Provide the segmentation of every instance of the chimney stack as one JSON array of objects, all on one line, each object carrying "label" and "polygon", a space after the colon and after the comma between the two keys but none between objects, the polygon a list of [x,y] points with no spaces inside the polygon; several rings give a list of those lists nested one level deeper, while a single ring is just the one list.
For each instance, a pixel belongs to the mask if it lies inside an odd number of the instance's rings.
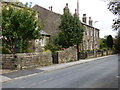
[{"label": "chimney stack", "polygon": [[86,14],[83,14],[82,22],[83,21],[85,24],[87,20]]},{"label": "chimney stack", "polygon": [[51,10],[51,7],[49,7],[49,10]]},{"label": "chimney stack", "polygon": [[88,22],[91,27],[93,24],[93,20],[92,22],[91,17],[89,17],[89,22]]},{"label": "chimney stack", "polygon": [[66,8],[68,8],[68,3],[66,3]]},{"label": "chimney stack", "polygon": [[51,7],[51,12],[52,10],[52,5]]},{"label": "chimney stack", "polygon": [[68,3],[66,3],[66,5],[64,9],[64,13],[67,12],[69,12]]}]

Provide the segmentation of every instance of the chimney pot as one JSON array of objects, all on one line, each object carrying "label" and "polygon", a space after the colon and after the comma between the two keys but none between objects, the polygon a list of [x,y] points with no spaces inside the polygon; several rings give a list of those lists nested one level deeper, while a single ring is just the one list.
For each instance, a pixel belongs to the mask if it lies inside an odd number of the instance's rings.
[{"label": "chimney pot", "polygon": [[83,14],[84,17],[86,17],[86,14]]},{"label": "chimney pot", "polygon": [[64,9],[63,8],[65,14],[66,11],[67,12],[69,12],[68,3],[66,3],[66,5]]},{"label": "chimney pot", "polygon": [[68,3],[66,3],[66,6],[68,6]]},{"label": "chimney pot", "polygon": [[89,20],[91,20],[91,17],[89,17]]}]

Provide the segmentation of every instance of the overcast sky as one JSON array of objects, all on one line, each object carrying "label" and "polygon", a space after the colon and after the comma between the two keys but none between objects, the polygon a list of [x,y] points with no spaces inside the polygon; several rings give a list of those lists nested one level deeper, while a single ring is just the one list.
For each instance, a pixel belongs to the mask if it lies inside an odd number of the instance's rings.
[{"label": "overcast sky", "polygon": [[[112,27],[113,20],[116,16],[113,15],[107,8],[107,6],[108,2],[105,2],[101,0],[79,0],[79,8],[80,20],[85,12],[87,16],[87,17],[91,17],[93,21],[98,21],[94,26],[99,29],[100,29],[100,37],[102,38],[106,35],[112,35],[114,37],[116,34],[116,32],[112,30],[111,25]],[[53,11],[57,13],[63,14],[63,9],[65,6],[67,2],[71,13],[74,14],[75,10],[76,7],[77,9],[77,0],[18,0],[24,3],[27,2],[31,2],[34,4],[32,5],[38,4],[38,5],[43,7],[47,9],[48,9],[50,5],[51,6],[53,7]]]}]

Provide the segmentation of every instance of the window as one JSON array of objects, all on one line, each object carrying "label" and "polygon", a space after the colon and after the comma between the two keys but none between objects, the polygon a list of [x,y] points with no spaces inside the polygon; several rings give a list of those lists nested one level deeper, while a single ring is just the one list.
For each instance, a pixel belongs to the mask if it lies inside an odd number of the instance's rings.
[{"label": "window", "polygon": [[93,36],[93,30],[91,30],[91,36]]},{"label": "window", "polygon": [[93,47],[93,43],[91,41],[91,51]]},{"label": "window", "polygon": [[91,34],[91,30],[89,28],[89,37]]},{"label": "window", "polygon": [[98,32],[98,39],[99,37],[99,30]]},{"label": "window", "polygon": [[45,46],[45,38],[42,38],[41,41],[41,46]]},{"label": "window", "polygon": [[89,35],[89,30],[87,30],[87,35]]},{"label": "window", "polygon": [[87,35],[87,31],[85,31],[85,35]]},{"label": "window", "polygon": [[99,37],[99,34],[98,36],[99,32],[96,32],[96,37]]}]

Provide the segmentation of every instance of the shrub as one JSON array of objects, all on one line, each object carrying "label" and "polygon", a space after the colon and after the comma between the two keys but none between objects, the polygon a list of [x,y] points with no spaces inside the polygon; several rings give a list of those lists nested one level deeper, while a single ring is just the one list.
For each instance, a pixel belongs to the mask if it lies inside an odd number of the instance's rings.
[{"label": "shrub", "polygon": [[61,47],[61,46],[53,44],[54,43],[48,43],[45,47],[46,50],[50,50],[53,54],[54,53],[62,48]]},{"label": "shrub", "polygon": [[1,48],[0,53],[5,54],[10,54],[10,51],[9,50],[5,48]]}]

